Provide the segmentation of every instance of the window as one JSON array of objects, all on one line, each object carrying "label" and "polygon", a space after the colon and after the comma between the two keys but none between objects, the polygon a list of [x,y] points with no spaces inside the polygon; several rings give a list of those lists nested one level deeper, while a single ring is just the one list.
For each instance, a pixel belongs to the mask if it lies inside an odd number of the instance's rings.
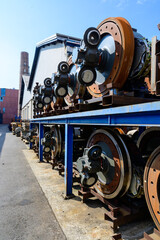
[{"label": "window", "polygon": [[24,69],[24,73],[26,73],[26,69]]},{"label": "window", "polygon": [[3,113],[5,113],[5,107],[3,107]]},{"label": "window", "polygon": [[6,89],[5,88],[1,88],[1,95],[2,97],[5,96],[6,92]]}]

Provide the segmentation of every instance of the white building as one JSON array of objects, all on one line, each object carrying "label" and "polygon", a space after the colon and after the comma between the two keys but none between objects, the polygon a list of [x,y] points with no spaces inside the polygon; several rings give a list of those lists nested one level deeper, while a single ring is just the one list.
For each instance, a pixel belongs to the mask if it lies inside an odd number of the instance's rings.
[{"label": "white building", "polygon": [[56,34],[38,43],[36,47],[35,54],[32,67],[30,75],[22,75],[21,84],[20,94],[20,98],[19,102],[21,111],[21,116],[22,120],[28,120],[32,118],[33,118],[33,103],[32,99],[33,95],[33,88],[35,87],[36,83],[37,82],[41,84],[43,84],[44,79],[48,77],[51,77],[54,72],[57,72],[57,67],[60,61],[67,61],[69,56],[72,54],[74,46],[75,47],[79,47],[81,39],[76,38],[60,34]]}]

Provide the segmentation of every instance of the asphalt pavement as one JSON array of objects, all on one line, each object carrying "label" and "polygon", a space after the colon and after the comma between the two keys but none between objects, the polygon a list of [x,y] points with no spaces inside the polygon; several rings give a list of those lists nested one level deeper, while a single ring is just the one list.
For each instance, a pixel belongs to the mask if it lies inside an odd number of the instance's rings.
[{"label": "asphalt pavement", "polygon": [[52,210],[33,173],[30,167],[23,154],[23,149],[26,149],[26,145],[18,138],[10,132],[8,130],[7,125],[0,125],[0,240],[62,240],[66,239],[66,238]]}]

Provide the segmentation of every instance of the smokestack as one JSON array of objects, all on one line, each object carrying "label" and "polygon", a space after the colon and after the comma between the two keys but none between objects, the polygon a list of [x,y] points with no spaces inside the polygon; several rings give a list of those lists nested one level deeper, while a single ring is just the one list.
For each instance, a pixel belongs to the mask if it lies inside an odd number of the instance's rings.
[{"label": "smokestack", "polygon": [[29,73],[29,54],[26,52],[21,52],[20,63],[20,69],[19,84],[19,91],[18,106],[18,115],[19,117],[21,113],[20,109],[20,105],[19,103],[20,97],[21,87],[22,75],[28,75]]}]

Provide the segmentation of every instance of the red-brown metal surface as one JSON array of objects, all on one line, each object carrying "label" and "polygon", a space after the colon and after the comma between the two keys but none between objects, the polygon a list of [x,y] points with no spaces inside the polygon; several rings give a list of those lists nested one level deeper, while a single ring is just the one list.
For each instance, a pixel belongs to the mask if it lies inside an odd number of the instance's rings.
[{"label": "red-brown metal surface", "polygon": [[144,233],[144,238],[140,239],[141,240],[159,240],[160,238],[160,232],[156,229],[154,229],[153,233],[150,234]]},{"label": "red-brown metal surface", "polygon": [[134,37],[132,29],[129,23],[126,19],[118,17],[116,18],[108,18],[103,21],[99,24],[97,28],[99,31],[101,36],[108,34],[110,34],[113,38],[115,42],[115,58],[113,66],[110,74],[103,84],[100,85],[94,84],[93,85],[88,87],[88,90],[91,95],[95,97],[99,97],[104,95],[108,93],[107,84],[112,83],[113,87],[116,88],[120,89],[122,87],[126,80],[129,74],[133,60],[134,52]]},{"label": "red-brown metal surface", "polygon": [[145,167],[144,176],[144,191],[147,204],[151,215],[159,231],[160,229],[160,147],[158,147],[151,155],[149,158]]},{"label": "red-brown metal surface", "polygon": [[62,142],[60,128],[57,126],[53,126],[52,129],[53,133],[52,137],[53,137],[55,141],[54,150],[52,150],[52,157],[53,159],[56,158],[57,155],[61,153],[62,149],[61,151],[61,146]]},{"label": "red-brown metal surface", "polygon": [[55,102],[51,102],[50,105],[51,109],[55,110],[56,109],[59,107],[62,107],[63,105],[63,98],[57,98]]},{"label": "red-brown metal surface", "polygon": [[114,232],[117,232],[118,228],[123,225],[127,224],[136,220],[140,220],[145,218],[147,216],[146,213],[147,207],[144,203],[144,201],[132,202],[128,202],[128,199],[123,198],[119,199],[116,199],[108,200],[103,197],[92,188],[86,188],[81,186],[81,190],[78,191],[78,195],[82,196],[82,201],[84,202],[88,199],[95,197],[98,199],[107,206],[106,211],[105,209],[104,219],[106,220],[110,220],[112,224],[110,225]]}]

